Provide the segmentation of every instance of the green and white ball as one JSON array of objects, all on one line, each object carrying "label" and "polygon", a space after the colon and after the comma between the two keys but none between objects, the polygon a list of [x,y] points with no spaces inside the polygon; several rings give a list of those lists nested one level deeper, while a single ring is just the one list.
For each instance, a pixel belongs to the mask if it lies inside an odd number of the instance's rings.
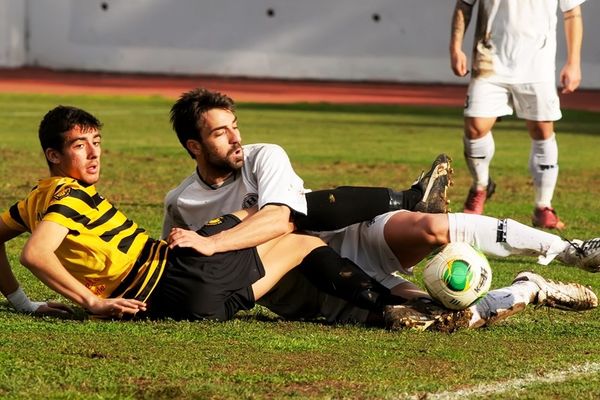
[{"label": "green and white ball", "polygon": [[425,286],[430,295],[449,309],[460,310],[467,308],[476,301],[487,293],[491,285],[492,273],[489,263],[485,255],[467,243],[450,243],[433,253],[426,265],[423,272],[423,277]]}]

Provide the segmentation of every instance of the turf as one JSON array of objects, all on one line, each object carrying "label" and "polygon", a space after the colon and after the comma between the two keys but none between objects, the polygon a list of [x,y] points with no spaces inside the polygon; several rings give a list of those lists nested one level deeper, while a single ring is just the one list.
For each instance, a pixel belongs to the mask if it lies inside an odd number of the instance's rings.
[{"label": "turf", "polygon": [[[447,334],[428,332],[395,332],[357,326],[282,321],[260,307],[227,323],[147,322],[117,322],[39,318],[13,313],[5,301],[0,301],[0,398],[178,398],[249,399],[300,398],[394,399],[399,398],[466,398],[588,399],[600,397],[600,311],[576,313],[533,307],[491,328]],[[295,168],[310,188],[352,185],[407,187],[440,151],[454,157],[455,184],[450,193],[453,208],[459,211],[470,181],[462,156],[461,109],[313,104],[274,105],[239,104],[238,113],[244,142],[275,142],[286,148]],[[57,104],[74,104],[94,113],[103,121],[103,170],[99,190],[155,236],[160,234],[163,196],[195,167],[168,126],[169,100],[158,97],[80,97],[1,94],[0,103],[0,209],[4,210],[24,195],[47,171],[37,140],[37,126],[45,111]],[[600,164],[596,149],[600,148],[600,113],[565,111],[563,120],[557,124],[561,170],[554,205],[567,225],[565,237],[597,237],[600,225]],[[486,208],[487,214],[512,218],[528,224],[532,210],[532,187],[527,168],[529,142],[521,120],[506,119],[495,127],[496,153],[492,173],[499,187]],[[544,268],[524,257],[490,260],[494,270],[493,288],[508,285],[519,270],[532,269],[554,279],[580,281],[600,292],[599,276],[556,264]],[[18,263],[19,249],[25,238],[8,243],[8,255],[27,293],[34,299],[58,299]],[[422,266],[418,266],[414,280],[418,283]]]}]

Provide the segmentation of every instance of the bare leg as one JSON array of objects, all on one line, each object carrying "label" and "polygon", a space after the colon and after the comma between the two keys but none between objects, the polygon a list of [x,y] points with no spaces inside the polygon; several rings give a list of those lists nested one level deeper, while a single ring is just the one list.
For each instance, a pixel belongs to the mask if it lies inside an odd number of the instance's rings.
[{"label": "bare leg", "polygon": [[305,256],[318,247],[326,245],[321,239],[312,236],[292,233],[270,241],[256,247],[265,269],[265,276],[257,281],[252,286],[255,298],[258,299],[268,292],[287,272],[301,263]]},{"label": "bare leg", "polygon": [[384,235],[386,242],[400,263],[405,269],[415,265],[439,246],[446,244],[450,242],[448,223],[448,216],[445,214],[431,214],[412,212],[398,212],[393,215],[386,224],[384,230]]}]

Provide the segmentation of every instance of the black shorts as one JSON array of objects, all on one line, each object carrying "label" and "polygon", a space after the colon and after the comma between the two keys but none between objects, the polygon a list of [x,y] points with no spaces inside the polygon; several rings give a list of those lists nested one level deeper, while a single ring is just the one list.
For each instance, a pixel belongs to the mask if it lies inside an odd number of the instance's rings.
[{"label": "black shorts", "polygon": [[[204,256],[191,249],[177,248],[169,252],[166,267],[158,285],[149,300],[148,315],[152,318],[171,318],[179,320],[194,320],[201,319],[228,320],[238,311],[253,308],[255,300],[251,285],[265,275],[264,267],[255,248],[219,253],[212,256]],[[241,221],[231,214],[211,221],[197,232],[203,236],[210,236],[237,225]]]}]

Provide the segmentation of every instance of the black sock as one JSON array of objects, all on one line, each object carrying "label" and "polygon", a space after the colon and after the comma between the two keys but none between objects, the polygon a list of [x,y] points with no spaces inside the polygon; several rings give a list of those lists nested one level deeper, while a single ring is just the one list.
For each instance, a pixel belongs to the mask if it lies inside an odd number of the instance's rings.
[{"label": "black sock", "polygon": [[400,192],[396,192],[389,189],[390,193],[390,211],[402,209],[407,210],[414,210],[416,205],[423,197],[423,192],[419,187],[414,186],[409,189]]},{"label": "black sock", "polygon": [[293,218],[297,228],[301,230],[321,231],[336,230],[356,223],[370,220],[376,216],[392,211],[402,209],[413,210],[415,205],[419,202],[422,196],[420,189],[413,187],[408,190],[400,192],[395,192],[388,188],[374,187],[358,187],[344,186],[333,189],[308,192],[306,196],[308,211],[307,215],[297,215]]},{"label": "black sock", "polygon": [[350,302],[357,306],[371,310],[381,310],[382,305],[381,300],[389,298],[389,290],[369,276],[350,260],[339,256],[334,250],[327,246],[322,246],[314,250],[305,257],[299,267],[301,272],[317,287],[327,293],[334,295]]}]

